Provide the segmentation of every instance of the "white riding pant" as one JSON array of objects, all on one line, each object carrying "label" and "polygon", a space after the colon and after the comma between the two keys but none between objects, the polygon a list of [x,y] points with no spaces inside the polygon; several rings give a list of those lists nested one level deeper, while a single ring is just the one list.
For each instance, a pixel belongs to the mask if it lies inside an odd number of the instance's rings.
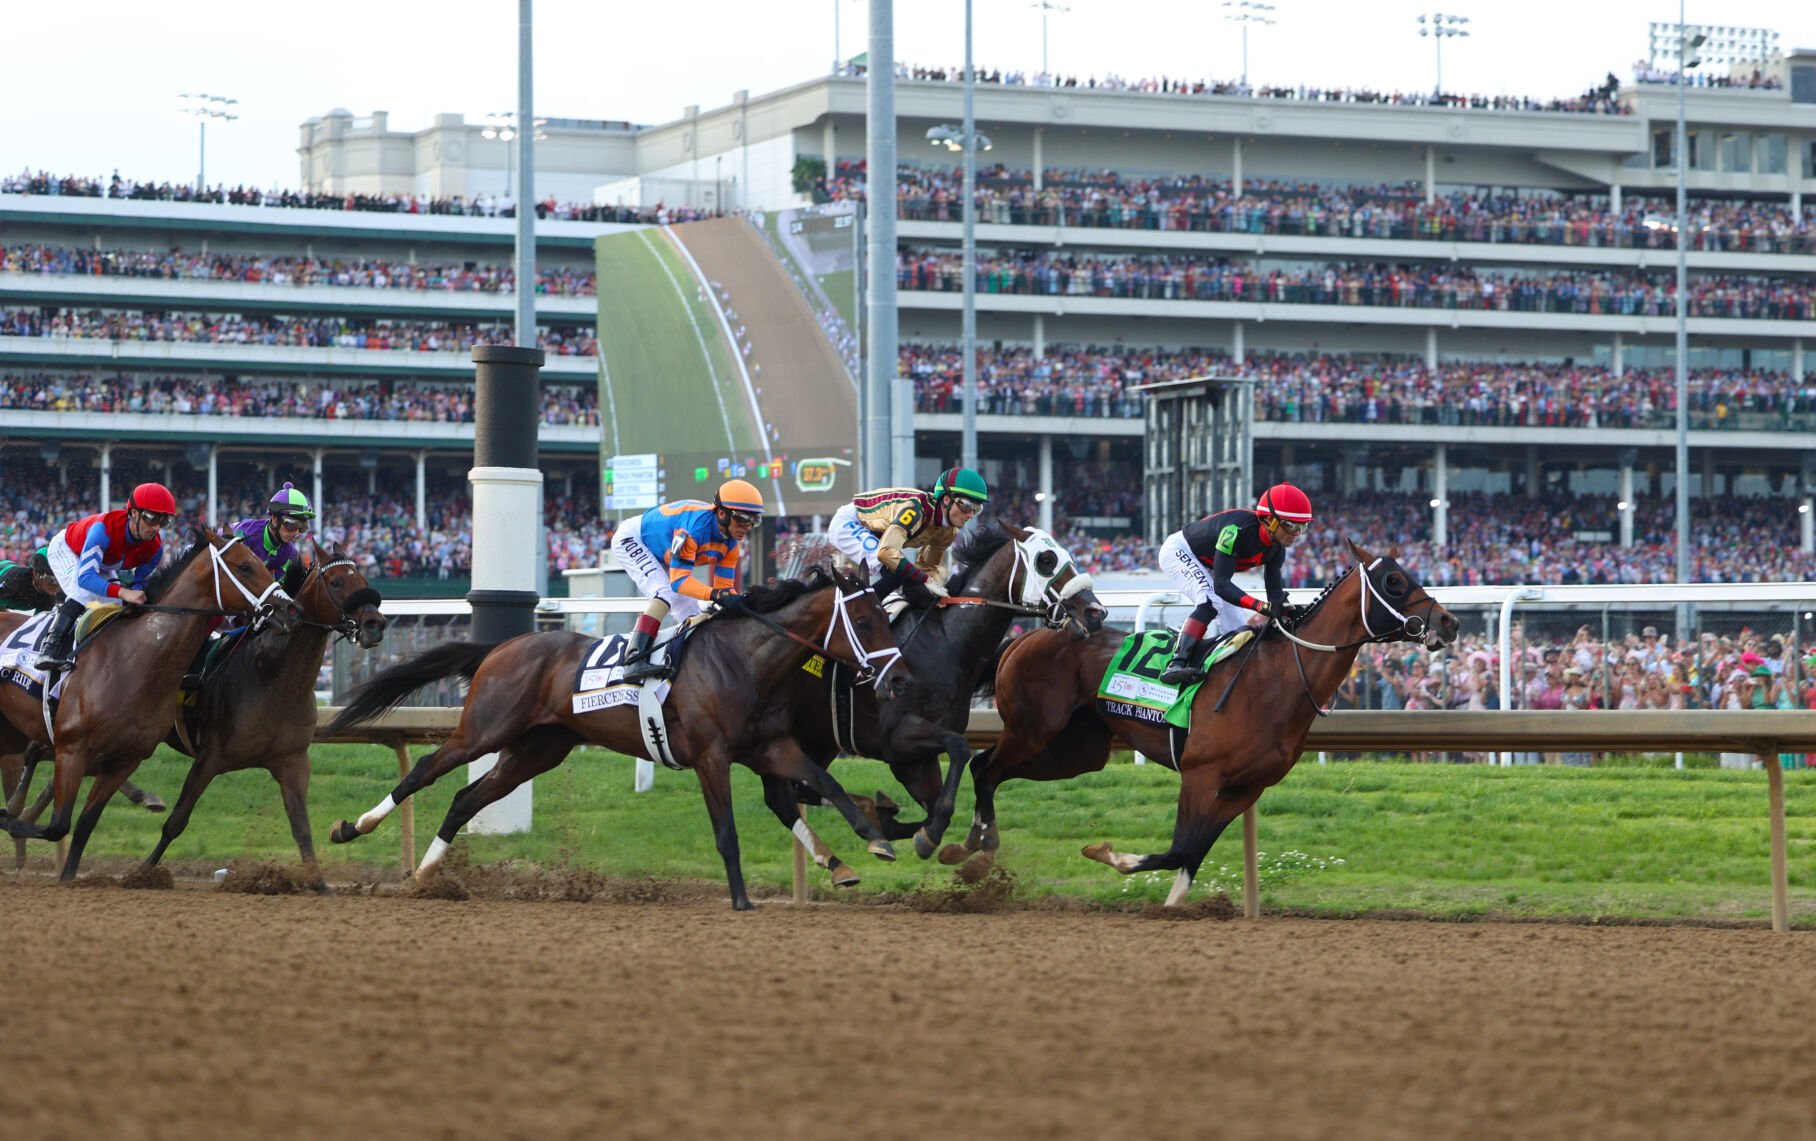
[{"label": "white riding pant", "polygon": [[628,519],[614,534],[612,545],[614,553],[644,597],[665,601],[678,621],[684,621],[701,613],[702,607],[699,601],[676,591],[670,581],[668,569],[641,540],[632,521]]},{"label": "white riding pant", "polygon": [[1209,602],[1215,609],[1217,617],[1216,628],[1209,634],[1229,633],[1246,627],[1253,612],[1228,602],[1216,595],[1210,570],[1194,555],[1181,532],[1173,532],[1162,544],[1159,557],[1159,568],[1195,606]]},{"label": "white riding pant", "polygon": [[865,566],[873,578],[882,571],[882,565],[877,555],[880,544],[880,537],[859,521],[855,505],[847,503],[834,512],[828,528],[828,535],[834,547],[852,564]]},{"label": "white riding pant", "polygon": [[117,601],[104,593],[96,593],[81,586],[78,579],[79,554],[68,547],[65,534],[59,533],[51,539],[47,546],[46,554],[54,575],[67,598],[86,604]]}]

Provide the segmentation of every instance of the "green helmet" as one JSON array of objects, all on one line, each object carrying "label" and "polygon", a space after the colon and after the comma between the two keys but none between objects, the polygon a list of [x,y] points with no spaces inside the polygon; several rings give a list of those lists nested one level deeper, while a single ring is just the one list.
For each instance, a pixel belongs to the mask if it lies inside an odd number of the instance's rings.
[{"label": "green helmet", "polygon": [[980,474],[970,468],[956,467],[942,473],[933,485],[932,496],[936,501],[949,494],[955,494],[982,504],[988,502],[988,489],[985,481]]}]

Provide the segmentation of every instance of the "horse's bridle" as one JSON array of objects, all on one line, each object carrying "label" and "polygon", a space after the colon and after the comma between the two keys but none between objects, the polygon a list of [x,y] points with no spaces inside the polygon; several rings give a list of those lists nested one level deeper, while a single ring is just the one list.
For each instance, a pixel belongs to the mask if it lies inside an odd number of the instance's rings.
[{"label": "horse's bridle", "polygon": [[[1014,551],[1014,562],[1006,587],[1007,600],[988,599],[980,596],[947,596],[938,600],[939,606],[988,606],[1031,617],[1040,617],[1049,628],[1058,629],[1075,620],[1065,608],[1065,603],[1081,592],[1095,588],[1090,574],[1078,572],[1070,554],[1054,544],[1053,548],[1066,560],[1049,576],[1041,576],[1018,542],[1010,540]],[[1075,571],[1062,588],[1055,585],[1062,571],[1068,567]],[[1015,585],[1017,573],[1022,575],[1022,588],[1018,595]]]},{"label": "horse's bridle", "polygon": [[[867,594],[874,595],[874,590],[867,586],[846,593],[835,579],[833,586],[834,603],[825,632],[818,643],[798,635],[767,615],[747,610],[740,611],[746,616],[852,670],[854,685],[877,685],[901,658],[902,650],[897,646],[865,652],[848,609],[849,603]],[[846,656],[835,653],[830,648],[835,631],[842,629],[853,656]],[[872,662],[879,658],[886,658],[888,662],[879,669]]]},{"label": "horse's bridle", "polygon": [[[266,589],[256,596],[225,567],[224,552],[243,539],[236,533],[218,548],[208,542],[217,607],[212,610],[196,607],[182,607],[153,603],[131,604],[131,610],[139,612],[171,613],[213,616],[255,615],[254,628],[262,626],[279,604],[293,601],[275,579]],[[230,608],[225,604],[221,583],[223,576],[250,605],[249,609]]]},{"label": "horse's bridle", "polygon": [[[342,616],[340,621],[332,623],[320,622],[305,618],[299,620],[299,625],[306,625],[329,630],[346,641],[355,641],[359,633],[359,624],[353,613],[369,602],[375,606],[382,604],[382,595],[374,588],[368,585],[350,593],[345,599],[335,599],[336,605]],[[357,572],[357,563],[349,558],[339,558],[325,563],[318,561],[311,569],[308,577],[321,577],[324,589],[327,589],[327,571],[342,566],[348,567]]]},{"label": "horse's bridle", "polygon": [[[1430,626],[1430,615],[1438,604],[1436,598],[1428,596],[1428,603],[1424,614],[1404,614],[1387,599],[1372,578],[1372,573],[1384,560],[1378,556],[1373,562],[1365,565],[1358,563],[1360,578],[1359,597],[1362,625],[1368,636],[1352,642],[1337,644],[1314,643],[1300,638],[1282,624],[1275,622],[1276,629],[1294,645],[1293,654],[1304,694],[1311,703],[1318,716],[1327,716],[1329,711],[1323,708],[1311,692],[1308,678],[1299,651],[1300,647],[1319,652],[1337,652],[1357,648],[1363,645],[1404,640],[1417,641]],[[1371,607],[1377,605],[1399,623],[1390,629],[1377,630],[1370,617]]]}]

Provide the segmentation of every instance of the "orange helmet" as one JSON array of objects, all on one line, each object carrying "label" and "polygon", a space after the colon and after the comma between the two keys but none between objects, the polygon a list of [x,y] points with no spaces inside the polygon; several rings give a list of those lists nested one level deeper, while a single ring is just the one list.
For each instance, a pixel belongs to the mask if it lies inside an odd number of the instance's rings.
[{"label": "orange helmet", "polygon": [[765,510],[763,499],[758,489],[748,481],[734,478],[723,483],[714,498],[714,506],[741,513],[761,517]]},{"label": "orange helmet", "polygon": [[1254,510],[1261,516],[1270,516],[1287,521],[1307,525],[1313,518],[1312,506],[1308,496],[1300,489],[1289,483],[1279,483],[1263,492]]}]

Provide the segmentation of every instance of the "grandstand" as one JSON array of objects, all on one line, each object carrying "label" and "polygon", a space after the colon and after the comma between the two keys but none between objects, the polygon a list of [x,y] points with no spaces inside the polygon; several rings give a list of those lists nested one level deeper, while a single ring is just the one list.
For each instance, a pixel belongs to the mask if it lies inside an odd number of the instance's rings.
[{"label": "grandstand", "polygon": [[[1674,406],[1674,86],[1649,75],[1569,101],[1379,95],[1166,80],[1056,86],[988,72],[977,93],[977,124],[995,143],[978,179],[980,452],[1003,508],[1063,529],[1108,570],[1142,565],[1140,382],[1214,372],[1256,381],[1256,479],[1300,481],[1324,509],[1393,520],[1426,568],[1469,577],[1583,567],[1582,577],[1668,576]],[[469,346],[502,335],[511,315],[510,204],[495,197],[504,155],[455,114],[415,134],[339,112],[306,125],[301,186],[279,195],[224,189],[205,195],[110,180],[24,176],[0,184],[0,554],[56,523],[49,517],[155,473],[217,519],[265,485],[290,477],[324,498],[324,531],[384,545],[375,561],[439,595],[462,592],[463,477],[471,455]],[[1700,541],[1750,542],[1773,557],[1740,566],[1729,549],[1697,552],[1698,577],[1807,570],[1816,475],[1816,398],[1804,355],[1816,328],[1807,258],[1816,246],[1816,106],[1789,76],[1816,58],[1795,52],[1769,76],[1688,91],[1692,486]],[[865,196],[864,78],[833,74],[649,127],[575,120],[539,220],[538,322],[551,355],[543,374],[552,569],[584,562],[609,523],[599,520],[596,239],[650,224]],[[916,383],[918,472],[925,479],[958,456],[961,421],[958,172],[904,141],[899,182],[902,371]],[[902,68],[897,138],[910,141],[960,113],[961,89],[950,71]],[[1519,557],[1477,559],[1485,537],[1524,544]]]}]

